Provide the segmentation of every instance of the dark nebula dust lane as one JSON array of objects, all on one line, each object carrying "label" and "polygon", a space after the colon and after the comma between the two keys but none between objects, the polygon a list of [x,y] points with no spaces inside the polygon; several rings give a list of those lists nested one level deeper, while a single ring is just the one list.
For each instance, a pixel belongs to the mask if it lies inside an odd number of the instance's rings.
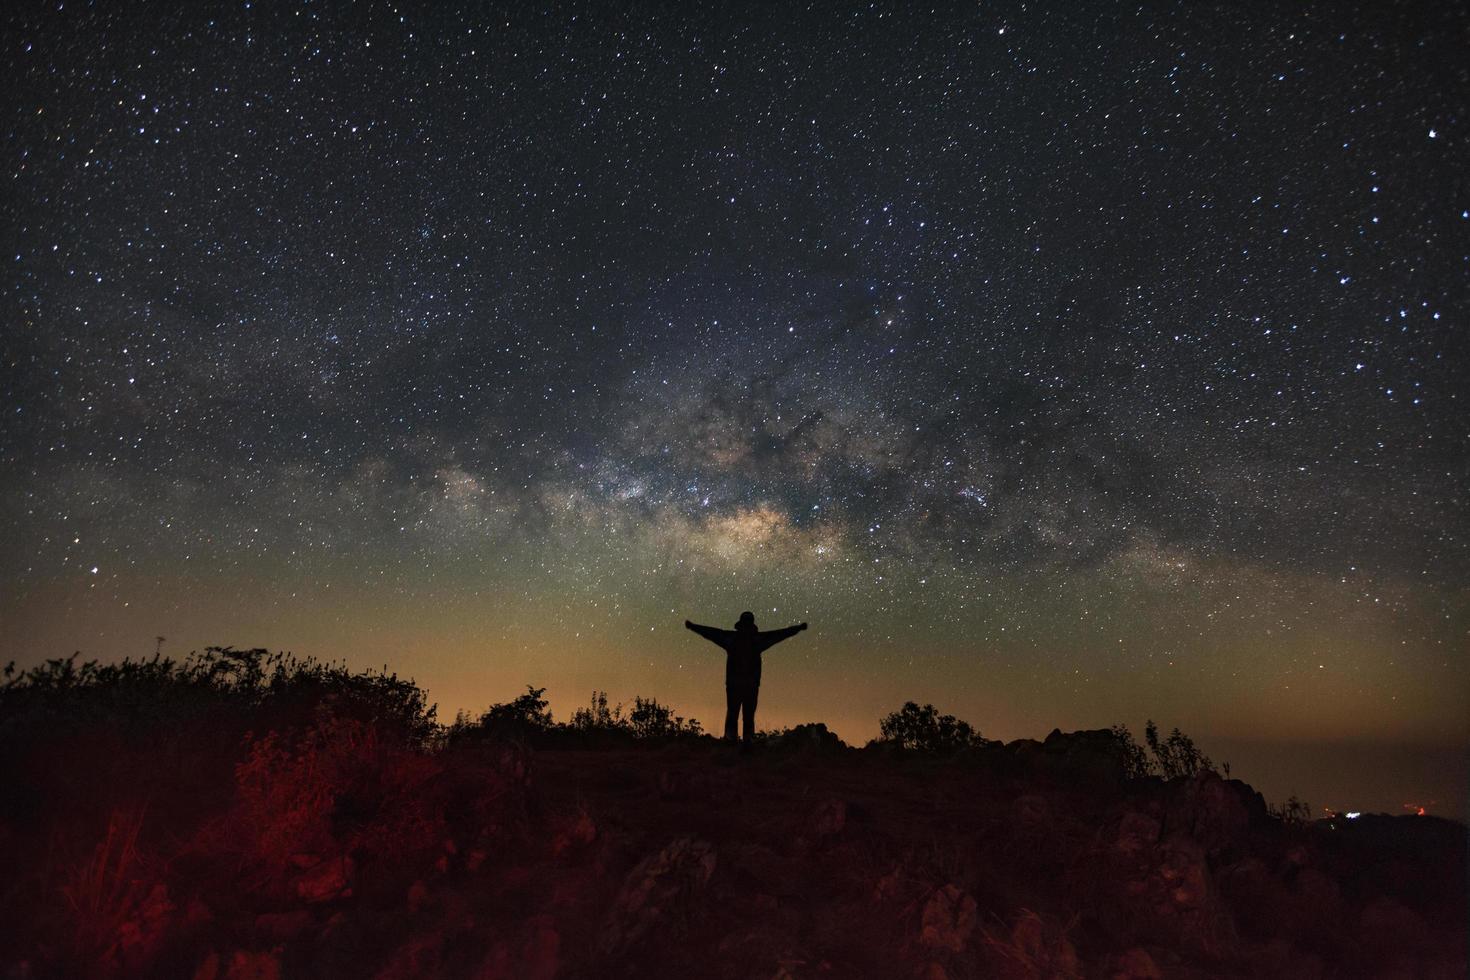
[{"label": "dark nebula dust lane", "polygon": [[[810,621],[811,633],[771,655],[761,705],[767,725],[819,719],[856,742],[903,700],[933,701],[997,738],[1156,719],[1200,739],[1462,750],[1468,741],[1466,323],[1470,262],[1463,16],[1450,5],[1240,10],[1143,4],[789,7],[716,14],[665,4],[619,13],[596,4],[498,10],[255,2],[164,8],[19,3],[0,13],[5,74],[0,549],[0,660],[137,655],[221,644],[276,647],[414,674],[450,716],[543,684],[563,717],[595,690],[656,695],[709,722],[723,713],[719,663],[681,628],[685,618],[728,628],[745,608],[772,625]],[[1411,766],[1329,780],[1324,805],[1463,791],[1430,788]]]}]

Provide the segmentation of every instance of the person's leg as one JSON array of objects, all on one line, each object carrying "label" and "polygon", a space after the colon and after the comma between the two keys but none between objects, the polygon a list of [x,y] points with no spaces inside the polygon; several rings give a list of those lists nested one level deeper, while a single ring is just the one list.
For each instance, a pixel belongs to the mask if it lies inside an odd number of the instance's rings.
[{"label": "person's leg", "polygon": [[740,693],[738,688],[727,684],[727,712],[725,721],[724,734],[725,739],[734,741],[738,738],[737,728],[740,706]]},{"label": "person's leg", "polygon": [[744,741],[750,744],[755,733],[755,724],[754,720],[758,697],[758,686],[751,686],[743,692],[742,701],[744,732]]}]

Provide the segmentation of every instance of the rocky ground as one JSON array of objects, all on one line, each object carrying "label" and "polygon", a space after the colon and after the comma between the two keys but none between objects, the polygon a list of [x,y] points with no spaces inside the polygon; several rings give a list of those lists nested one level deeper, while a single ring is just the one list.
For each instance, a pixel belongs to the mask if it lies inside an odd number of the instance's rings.
[{"label": "rocky ground", "polygon": [[843,746],[818,726],[801,728],[746,755],[709,739],[479,739],[431,749],[385,738],[368,723],[328,718],[289,735],[250,735],[226,764],[188,744],[137,759],[135,742],[54,749],[46,766],[11,773],[27,791],[0,824],[7,940],[0,946],[0,976],[148,976],[235,980],[298,976],[542,978],[1247,977],[1464,977],[1466,973],[1466,828],[1433,818],[1402,817],[1297,825],[1276,821],[1248,785],[1214,776],[1126,781],[1105,733],[1077,733],[978,749],[943,759]]}]

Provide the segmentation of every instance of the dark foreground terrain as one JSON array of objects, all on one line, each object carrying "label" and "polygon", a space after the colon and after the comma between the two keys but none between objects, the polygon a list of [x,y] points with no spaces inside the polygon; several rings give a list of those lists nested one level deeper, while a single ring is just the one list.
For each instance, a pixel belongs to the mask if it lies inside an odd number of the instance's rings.
[{"label": "dark foreground terrain", "polygon": [[703,977],[726,978],[1157,977],[1464,977],[1466,973],[1466,828],[1430,817],[1375,817],[1300,825],[1275,818],[1248,785],[1206,772],[1184,780],[1127,779],[1108,732],[1055,733],[1044,742],[995,743],[938,758],[882,746],[849,749],[819,726],[801,726],[744,755],[703,736],[636,739],[624,732],[437,730],[411,683],[322,673],[314,680],[243,662],[176,677],[116,676],[11,684],[0,706],[5,801],[0,804],[0,977],[143,976],[256,980],[278,977]]}]

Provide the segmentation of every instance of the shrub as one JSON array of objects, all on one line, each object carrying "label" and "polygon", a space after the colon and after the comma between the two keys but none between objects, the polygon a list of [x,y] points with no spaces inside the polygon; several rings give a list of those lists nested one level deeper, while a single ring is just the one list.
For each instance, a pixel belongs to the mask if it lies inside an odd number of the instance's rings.
[{"label": "shrub", "polygon": [[489,727],[517,727],[527,729],[543,729],[552,727],[553,719],[548,707],[548,702],[544,697],[545,688],[537,688],[528,684],[527,691],[510,702],[492,705],[480,719],[480,724]]},{"label": "shrub", "polygon": [[899,711],[890,714],[880,721],[880,742],[895,745],[900,748],[938,754],[954,752],[964,748],[984,745],[987,741],[966,722],[949,715],[940,715],[932,703],[921,707],[909,700]]},{"label": "shrub", "polygon": [[507,739],[524,739],[551,731],[556,727],[544,695],[545,689],[527,685],[526,692],[509,702],[494,704],[477,718],[473,719],[461,710],[445,734],[446,742],[453,743],[484,738]]},{"label": "shrub", "polygon": [[610,710],[606,691],[593,691],[589,708],[579,708],[574,713],[569,727],[584,732],[618,730],[625,730],[629,722],[623,718],[623,707],[620,703]]},{"label": "shrub", "polygon": [[1153,765],[1142,746],[1138,745],[1131,732],[1125,725],[1120,724],[1112,726],[1111,733],[1119,744],[1122,756],[1125,779],[1140,779],[1153,774]]},{"label": "shrub", "polygon": [[1176,726],[1162,741],[1155,723],[1149,719],[1145,729],[1145,740],[1152,757],[1136,742],[1126,725],[1113,725],[1111,732],[1122,750],[1125,777],[1135,779],[1158,775],[1167,780],[1182,777],[1190,777],[1202,772],[1216,772],[1211,759],[1197,748],[1190,737],[1182,733]]},{"label": "shrub", "polygon": [[61,953],[66,966],[77,973],[100,974],[139,970],[159,945],[168,916],[174,910],[159,868],[142,854],[138,840],[144,816],[144,810],[114,809],[109,816],[106,832],[89,857],[73,866],[60,889],[66,903],[70,949]]},{"label": "shrub", "polygon": [[1293,794],[1288,800],[1278,806],[1268,807],[1269,815],[1284,824],[1295,827],[1305,826],[1311,819],[1311,811],[1309,805]]},{"label": "shrub", "polygon": [[704,734],[698,719],[686,719],[674,713],[672,708],[650,698],[635,696],[632,710],[625,715],[622,703],[610,708],[606,691],[593,691],[589,706],[575,710],[570,723],[564,728],[581,733],[620,733],[638,738],[685,737]]},{"label": "shrub", "polygon": [[1160,741],[1157,727],[1151,719],[1146,723],[1145,735],[1146,741],[1155,758],[1159,773],[1167,780],[1179,777],[1190,777],[1199,772],[1215,772],[1211,759],[1195,746],[1191,738],[1175,727],[1165,740]]},{"label": "shrub", "polygon": [[50,739],[61,730],[76,730],[100,722],[156,734],[161,723],[201,720],[213,727],[232,718],[245,719],[249,725],[309,724],[319,704],[331,699],[338,713],[396,731],[416,740],[428,739],[436,730],[435,709],[427,705],[425,692],[413,682],[385,672],[349,670],[345,664],[332,664],[263,649],[237,650],[230,647],[209,647],[178,660],[155,653],[152,658],[103,664],[95,660],[77,663],[78,656],[52,660],[18,673],[9,664],[0,691],[0,736],[40,732]]},{"label": "shrub", "polygon": [[634,738],[646,738],[688,736],[702,735],[702,727],[696,719],[685,720],[682,716],[674,715],[671,708],[661,704],[655,699],[635,696],[634,707],[628,719]]},{"label": "shrub", "polygon": [[237,800],[230,832],[231,848],[238,848],[241,868],[250,872],[244,882],[268,893],[278,892],[302,866],[370,854],[377,878],[394,878],[401,865],[422,865],[422,854],[437,847],[446,836],[442,808],[427,788],[443,769],[441,763],[370,724],[323,710],[312,727],[281,732],[271,731],[251,741],[247,758],[236,767]]},{"label": "shrub", "polygon": [[793,727],[771,730],[763,730],[757,733],[756,739],[766,745],[775,748],[815,749],[828,751],[846,749],[846,745],[837,734],[830,731],[825,723],[801,723]]}]

